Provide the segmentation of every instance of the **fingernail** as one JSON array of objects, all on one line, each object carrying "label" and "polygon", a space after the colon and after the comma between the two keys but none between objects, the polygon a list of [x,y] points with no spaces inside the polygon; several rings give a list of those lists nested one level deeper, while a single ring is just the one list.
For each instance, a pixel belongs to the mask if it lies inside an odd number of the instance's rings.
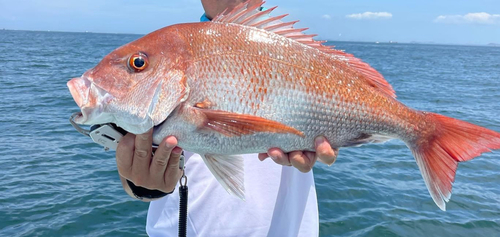
[{"label": "fingernail", "polygon": [[279,158],[273,156],[268,156],[274,161],[275,161]]},{"label": "fingernail", "polygon": [[176,146],[167,142],[165,144],[166,148],[171,149],[175,147]]},{"label": "fingernail", "polygon": [[179,147],[175,147],[172,151],[172,153],[177,154],[181,154],[182,153],[182,149]]},{"label": "fingernail", "polygon": [[318,136],[315,140],[315,145],[316,147],[320,145],[324,142],[325,142],[325,138],[321,136],[319,138]]}]

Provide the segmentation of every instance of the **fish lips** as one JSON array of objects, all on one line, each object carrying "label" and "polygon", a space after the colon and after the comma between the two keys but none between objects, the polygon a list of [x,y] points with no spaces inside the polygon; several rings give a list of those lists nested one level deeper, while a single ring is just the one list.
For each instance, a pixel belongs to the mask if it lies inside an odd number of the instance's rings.
[{"label": "fish lips", "polygon": [[74,78],[67,82],[67,85],[73,98],[77,105],[81,108],[87,104],[90,91],[90,82],[88,79],[81,77],[77,78]]},{"label": "fish lips", "polygon": [[92,117],[91,115],[99,111],[99,107],[100,103],[98,102],[99,98],[96,98],[95,93],[92,93],[92,89],[93,87],[91,82],[88,78],[84,77],[80,77],[78,78],[74,78],[67,82],[67,85],[74,100],[81,110],[81,114],[75,117],[74,121],[79,124],[89,124],[92,122],[90,117]]}]

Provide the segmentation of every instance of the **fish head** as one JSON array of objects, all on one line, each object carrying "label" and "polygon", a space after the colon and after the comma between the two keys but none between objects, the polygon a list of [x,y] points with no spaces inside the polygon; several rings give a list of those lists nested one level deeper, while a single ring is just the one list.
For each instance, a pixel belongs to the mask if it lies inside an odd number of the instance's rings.
[{"label": "fish head", "polygon": [[113,51],[102,59],[98,65],[87,71],[80,77],[71,79],[67,84],[73,98],[81,110],[81,114],[74,118],[75,123],[90,125],[108,123],[113,123],[129,132],[136,134],[143,133],[164,121],[173,110],[185,99],[187,92],[185,75],[186,61],[189,57],[189,50],[186,50],[186,42],[175,30],[166,27],[145,36],[135,41],[125,45]]}]

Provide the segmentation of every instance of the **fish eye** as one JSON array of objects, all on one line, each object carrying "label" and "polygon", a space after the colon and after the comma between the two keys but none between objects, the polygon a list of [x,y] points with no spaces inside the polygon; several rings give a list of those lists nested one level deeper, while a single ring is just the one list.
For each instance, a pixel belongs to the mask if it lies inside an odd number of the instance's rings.
[{"label": "fish eye", "polygon": [[140,71],[144,70],[148,65],[148,60],[147,56],[143,53],[137,53],[133,55],[132,55],[129,60],[129,67],[137,72]]}]

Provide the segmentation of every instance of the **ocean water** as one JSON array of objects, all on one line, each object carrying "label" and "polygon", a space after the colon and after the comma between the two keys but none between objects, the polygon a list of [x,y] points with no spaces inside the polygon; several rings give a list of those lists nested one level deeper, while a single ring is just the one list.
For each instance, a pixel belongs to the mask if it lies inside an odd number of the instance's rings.
[{"label": "ocean water", "polygon": [[[117,47],[140,37],[139,35],[43,32],[0,31],[0,236],[143,236],[148,204],[129,198],[122,189],[119,181],[113,152],[107,152],[74,130],[68,121],[69,116],[78,109],[65,85],[68,80],[81,74],[99,62],[102,57]],[[314,169],[318,195],[320,216],[320,232],[322,236],[500,236],[500,152],[487,153],[473,160],[459,165],[452,197],[444,213],[433,203],[410,151],[399,141],[391,141],[385,144],[342,149],[336,163],[330,167],[318,163]],[[500,131],[500,47],[360,43],[348,42],[329,42],[364,60],[380,71],[393,86],[400,101],[414,108],[440,113]]]}]

